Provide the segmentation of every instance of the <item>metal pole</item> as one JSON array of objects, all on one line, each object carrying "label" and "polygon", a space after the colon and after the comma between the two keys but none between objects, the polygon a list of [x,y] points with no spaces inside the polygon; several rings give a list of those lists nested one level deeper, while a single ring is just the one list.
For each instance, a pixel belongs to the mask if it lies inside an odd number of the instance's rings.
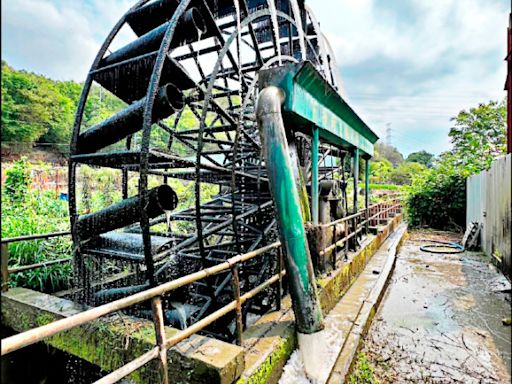
[{"label": "metal pole", "polygon": [[369,161],[368,157],[365,161],[365,205],[366,221],[365,225],[366,233],[368,233],[369,228],[369,224],[368,220],[369,216],[369,173],[370,175],[369,168]]},{"label": "metal pole", "polygon": [[[353,156],[353,212],[355,215],[358,211],[358,192],[359,170],[359,149],[355,148]],[[354,250],[358,249],[357,248],[357,225],[358,219],[355,217],[353,221],[353,229],[356,235],[351,239],[350,243]]]},{"label": "metal pole", "polygon": [[8,290],[8,279],[9,275],[8,264],[8,244],[6,243],[2,243],[1,246],[1,269],[2,283],[2,287],[1,291],[4,292]]},{"label": "metal pole", "polygon": [[319,146],[319,129],[315,125],[312,129],[312,141],[311,148],[312,154],[311,159],[312,163],[311,186],[312,213],[313,224],[317,225],[319,217],[319,195],[318,184],[319,172],[318,168]]},{"label": "metal pole", "polygon": [[[283,91],[276,87],[271,86],[263,89],[259,96],[257,110],[258,125],[263,143],[262,148],[266,164],[270,188],[275,205],[280,234],[285,251],[285,261],[293,307],[298,332],[308,334],[320,331],[323,327],[322,323],[323,317],[317,293],[316,282],[302,217],[300,199],[289,154],[284,125],[281,113],[281,104],[284,98]],[[316,163],[316,159],[313,159],[313,167]]]},{"label": "metal pole", "polygon": [[359,149],[355,147],[354,153],[353,160],[354,178],[353,176],[354,197],[354,202],[353,213],[357,213],[358,209],[358,191],[359,169]]}]

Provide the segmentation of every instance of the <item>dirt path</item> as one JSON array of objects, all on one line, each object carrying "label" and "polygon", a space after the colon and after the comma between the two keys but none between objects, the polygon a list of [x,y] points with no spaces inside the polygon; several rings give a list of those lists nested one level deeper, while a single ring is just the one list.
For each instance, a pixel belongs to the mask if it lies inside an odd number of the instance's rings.
[{"label": "dirt path", "polygon": [[511,375],[511,327],[502,325],[502,318],[510,317],[511,307],[510,284],[480,253],[468,252],[461,254],[431,254],[420,251],[419,246],[426,243],[419,239],[458,240],[449,234],[424,232],[412,232],[410,238],[404,244],[398,256],[394,273],[386,294],[365,340],[363,351],[374,368],[375,377],[382,383],[509,383]]}]

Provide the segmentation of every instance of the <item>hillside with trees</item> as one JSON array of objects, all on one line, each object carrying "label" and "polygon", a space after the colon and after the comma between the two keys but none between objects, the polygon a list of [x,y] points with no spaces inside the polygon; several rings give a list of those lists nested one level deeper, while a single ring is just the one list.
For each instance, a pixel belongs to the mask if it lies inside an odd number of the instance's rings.
[{"label": "hillside with trees", "polygon": [[[3,60],[1,66],[2,78],[1,97],[2,107],[1,120],[2,128],[1,139],[3,148],[24,143],[29,148],[35,144],[54,144],[58,148],[59,144],[69,144],[76,108],[83,85],[72,81],[56,81],[34,73],[22,70],[16,70],[10,66]],[[123,108],[125,104],[113,95],[98,86],[93,86],[85,109],[83,125],[87,127],[91,126]]]}]

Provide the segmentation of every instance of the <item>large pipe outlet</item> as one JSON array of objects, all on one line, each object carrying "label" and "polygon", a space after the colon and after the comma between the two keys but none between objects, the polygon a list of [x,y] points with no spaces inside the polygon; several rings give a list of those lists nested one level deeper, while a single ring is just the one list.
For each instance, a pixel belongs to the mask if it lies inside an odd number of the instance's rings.
[{"label": "large pipe outlet", "polygon": [[[140,197],[137,195],[110,206],[97,212],[80,216],[76,223],[76,231],[82,241],[96,237],[104,233],[130,225],[139,221],[141,216],[140,205]],[[148,216],[152,218],[162,215],[166,211],[171,211],[176,208],[178,201],[177,194],[170,186],[163,184],[148,191],[148,203],[145,209]]]},{"label": "large pipe outlet", "polygon": [[[77,153],[81,154],[86,153],[92,153],[117,142],[137,132],[142,129],[145,97],[129,106],[125,109],[80,134],[77,143]],[[163,119],[180,110],[184,107],[184,100],[183,93],[172,84],[168,84],[160,88],[155,100],[152,117],[153,122]]]},{"label": "large pipe outlet", "polygon": [[257,109],[257,117],[262,143],[262,148],[266,165],[271,193],[274,201],[281,240],[285,251],[285,263],[298,333],[309,334],[320,331],[323,327],[322,323],[323,318],[317,293],[315,276],[306,237],[301,209],[300,197],[295,180],[281,112],[281,105],[284,99],[283,91],[276,87],[271,86],[264,89],[259,95]]},{"label": "large pipe outlet", "polygon": [[[168,23],[164,23],[149,31],[141,36],[137,39],[110,54],[102,60],[102,66],[110,65],[155,51],[159,50],[163,38],[169,26]],[[203,17],[197,8],[193,7],[185,12],[175,28],[171,44],[171,48],[176,47],[185,43],[198,41],[200,36],[206,33],[207,28]]]}]

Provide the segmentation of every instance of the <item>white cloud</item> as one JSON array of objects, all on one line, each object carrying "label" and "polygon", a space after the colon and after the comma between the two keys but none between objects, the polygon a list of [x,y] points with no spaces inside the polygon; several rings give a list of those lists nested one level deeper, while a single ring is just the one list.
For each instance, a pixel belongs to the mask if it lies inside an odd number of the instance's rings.
[{"label": "white cloud", "polygon": [[21,0],[7,0],[2,2],[2,57],[16,67],[35,71],[56,79],[83,81],[102,42],[114,24],[129,7],[132,2],[124,0],[114,1],[103,1],[95,0],[91,2],[81,1]]},{"label": "white cloud", "polygon": [[[479,102],[503,97],[503,86],[505,78],[505,34],[508,21],[508,3],[502,0],[310,0],[309,4],[313,9],[336,54],[349,100],[377,132],[384,134],[385,122],[391,122],[397,138],[403,135],[410,143],[425,142],[417,135],[428,130],[438,153],[447,148],[446,134],[450,126],[449,118],[464,108],[468,108]],[[102,42],[118,19],[134,4],[136,0],[3,0],[2,5],[2,57],[15,67],[35,71],[57,79],[71,79],[83,81]],[[116,48],[133,35],[124,33],[114,44]]]},{"label": "white cloud", "polygon": [[395,137],[394,141],[401,150],[408,152],[430,146],[436,154],[449,148],[449,142],[446,135],[451,125],[450,119],[462,109],[467,109],[481,102],[504,97],[503,88],[506,72],[504,58],[506,54],[506,32],[509,8],[504,0],[406,0],[389,2],[382,0],[328,0],[311,5],[318,19],[322,21],[323,32],[327,35],[335,51],[349,99],[367,122],[383,137],[387,122],[391,122]]}]

